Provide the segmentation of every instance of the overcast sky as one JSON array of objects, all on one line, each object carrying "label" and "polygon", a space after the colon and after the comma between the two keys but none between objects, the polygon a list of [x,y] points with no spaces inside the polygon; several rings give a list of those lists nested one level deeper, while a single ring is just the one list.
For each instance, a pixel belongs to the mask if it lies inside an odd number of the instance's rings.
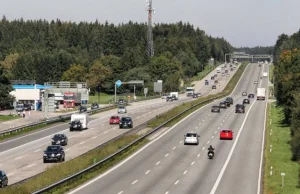
[{"label": "overcast sky", "polygon": [[[209,35],[223,37],[229,41],[234,47],[245,46],[267,46],[274,45],[279,34],[285,33],[290,35],[300,29],[300,0],[184,0],[153,0],[153,6],[156,10],[154,16],[154,22],[172,23],[180,21],[189,22],[195,26],[203,30]],[[44,19],[49,20],[58,18],[64,21],[72,21],[76,22],[83,21],[96,21],[103,22],[107,20],[112,23],[126,23],[130,20],[144,23],[147,19],[146,4],[146,0],[0,0],[0,15],[4,15],[10,20],[23,17],[25,20],[30,19]]]}]

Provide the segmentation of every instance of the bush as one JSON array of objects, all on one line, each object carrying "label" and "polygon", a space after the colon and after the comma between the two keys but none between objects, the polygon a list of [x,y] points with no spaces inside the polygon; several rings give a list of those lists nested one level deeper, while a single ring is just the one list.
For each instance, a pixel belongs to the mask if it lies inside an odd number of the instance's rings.
[{"label": "bush", "polygon": [[291,143],[291,148],[293,155],[292,160],[296,161],[300,159],[300,133],[295,134],[292,138]]}]

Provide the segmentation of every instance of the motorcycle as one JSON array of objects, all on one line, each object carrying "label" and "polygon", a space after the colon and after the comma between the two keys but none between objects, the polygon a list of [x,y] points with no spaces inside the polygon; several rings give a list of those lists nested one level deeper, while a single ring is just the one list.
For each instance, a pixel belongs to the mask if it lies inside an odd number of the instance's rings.
[{"label": "motorcycle", "polygon": [[214,155],[214,153],[212,152],[208,152],[208,155],[209,159],[213,159]]}]

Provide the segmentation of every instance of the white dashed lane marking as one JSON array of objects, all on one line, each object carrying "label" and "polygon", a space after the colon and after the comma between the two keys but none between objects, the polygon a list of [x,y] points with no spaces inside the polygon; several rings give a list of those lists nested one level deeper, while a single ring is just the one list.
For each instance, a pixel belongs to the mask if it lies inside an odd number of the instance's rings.
[{"label": "white dashed lane marking", "polygon": [[132,186],[133,185],[138,182],[138,180],[134,180],[136,181],[132,182]]},{"label": "white dashed lane marking", "polygon": [[168,153],[164,156],[166,157],[170,154]]},{"label": "white dashed lane marking", "polygon": [[24,156],[21,156],[16,158],[14,159],[16,160],[20,159]]},{"label": "white dashed lane marking", "polygon": [[183,174],[186,174],[187,172],[187,170],[185,170]]},{"label": "white dashed lane marking", "polygon": [[151,171],[149,170],[144,173],[147,174]]},{"label": "white dashed lane marking", "polygon": [[34,152],[38,152],[42,149],[37,149],[39,150],[35,150]]},{"label": "white dashed lane marking", "polygon": [[157,165],[161,164],[160,163],[160,161],[155,164]]},{"label": "white dashed lane marking", "polygon": [[173,184],[177,185],[179,182],[179,180],[178,180]]}]

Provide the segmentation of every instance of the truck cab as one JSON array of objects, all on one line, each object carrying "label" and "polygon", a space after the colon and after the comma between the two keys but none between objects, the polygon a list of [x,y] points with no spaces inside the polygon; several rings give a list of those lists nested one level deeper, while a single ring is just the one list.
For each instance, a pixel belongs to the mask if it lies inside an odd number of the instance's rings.
[{"label": "truck cab", "polygon": [[194,92],[194,88],[192,87],[187,87],[186,90],[186,96],[188,97],[189,96],[193,96]]}]

